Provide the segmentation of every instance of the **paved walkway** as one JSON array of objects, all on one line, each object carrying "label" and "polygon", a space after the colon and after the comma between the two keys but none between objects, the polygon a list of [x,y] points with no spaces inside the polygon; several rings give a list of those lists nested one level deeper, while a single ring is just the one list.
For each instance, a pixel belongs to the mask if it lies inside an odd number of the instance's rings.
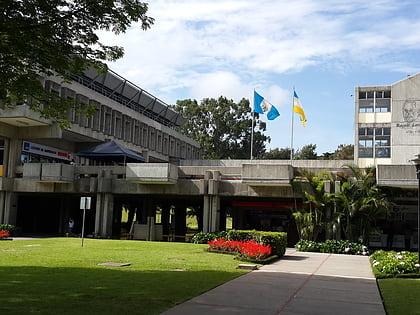
[{"label": "paved walkway", "polygon": [[293,249],[287,249],[286,254],[281,260],[239,277],[171,309],[162,314],[168,315],[245,314],[255,315],[290,314],[331,314],[384,315],[385,313],[377,285],[371,270],[368,257],[330,254],[297,252]]}]

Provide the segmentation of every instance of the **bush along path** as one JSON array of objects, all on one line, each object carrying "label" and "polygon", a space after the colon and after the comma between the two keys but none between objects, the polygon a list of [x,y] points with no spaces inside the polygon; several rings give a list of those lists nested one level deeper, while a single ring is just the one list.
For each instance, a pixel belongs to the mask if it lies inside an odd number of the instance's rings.
[{"label": "bush along path", "polygon": [[308,252],[334,253],[337,254],[362,255],[369,255],[369,251],[367,247],[361,244],[352,242],[345,240],[328,240],[324,242],[317,242],[305,240],[300,240],[296,243],[295,247],[297,251]]},{"label": "bush along path", "polygon": [[399,252],[391,251],[378,250],[371,255],[370,259],[373,271],[377,279],[378,278],[410,277],[416,278],[420,278],[420,265],[418,262],[418,254],[413,252],[403,251]]}]

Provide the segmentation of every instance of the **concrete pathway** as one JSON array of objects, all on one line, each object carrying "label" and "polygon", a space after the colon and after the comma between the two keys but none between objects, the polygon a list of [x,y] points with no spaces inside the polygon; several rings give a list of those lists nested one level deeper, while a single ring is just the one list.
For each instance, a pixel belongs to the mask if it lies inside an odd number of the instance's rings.
[{"label": "concrete pathway", "polygon": [[372,273],[368,257],[331,254],[297,252],[293,249],[287,249],[286,254],[281,260],[239,277],[171,309],[162,314],[168,315],[245,314],[260,314],[264,315],[281,314],[331,314],[384,315],[385,313],[376,281]]}]

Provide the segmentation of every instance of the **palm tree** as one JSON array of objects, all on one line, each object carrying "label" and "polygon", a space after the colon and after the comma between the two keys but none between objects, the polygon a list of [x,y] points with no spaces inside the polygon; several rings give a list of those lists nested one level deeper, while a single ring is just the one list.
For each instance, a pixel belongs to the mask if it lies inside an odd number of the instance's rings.
[{"label": "palm tree", "polygon": [[329,182],[333,180],[331,174],[325,170],[318,174],[307,171],[301,171],[299,175],[301,175],[294,180],[294,189],[298,189],[304,194],[304,202],[308,206],[301,209],[294,209],[293,214],[298,230],[301,239],[307,239],[316,241],[320,233],[327,227],[331,226],[330,222],[331,216],[330,206],[332,205],[332,199],[330,194],[326,193],[325,188],[325,182]]},{"label": "palm tree", "polygon": [[376,224],[376,220],[388,212],[390,207],[390,204],[385,195],[376,184],[374,167],[362,169],[355,166],[347,165],[351,172],[351,176],[341,176],[342,183],[339,192],[334,194],[339,210],[343,231],[347,239],[353,241],[362,241],[365,245],[368,241],[369,235]]}]

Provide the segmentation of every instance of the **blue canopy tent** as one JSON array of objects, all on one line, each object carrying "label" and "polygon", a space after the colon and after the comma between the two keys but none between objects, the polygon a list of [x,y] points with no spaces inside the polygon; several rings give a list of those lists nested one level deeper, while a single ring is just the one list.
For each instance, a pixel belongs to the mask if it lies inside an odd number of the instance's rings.
[{"label": "blue canopy tent", "polygon": [[115,163],[138,162],[145,162],[145,158],[123,146],[113,141],[109,141],[102,144],[96,146],[92,148],[78,152],[77,155],[81,157],[85,157],[97,161],[109,163],[115,162]]}]

